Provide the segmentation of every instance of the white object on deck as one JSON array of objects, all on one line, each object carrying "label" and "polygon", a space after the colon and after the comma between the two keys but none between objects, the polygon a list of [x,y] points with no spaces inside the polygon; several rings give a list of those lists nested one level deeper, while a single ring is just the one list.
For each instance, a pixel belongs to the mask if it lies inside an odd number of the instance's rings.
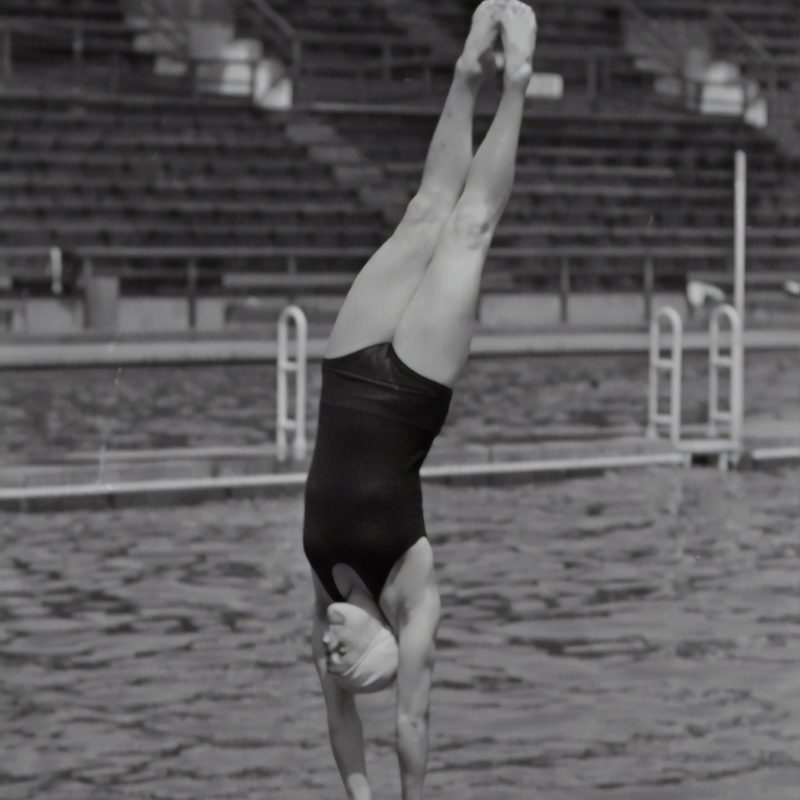
[{"label": "white object on deck", "polygon": [[725,294],[720,288],[711,284],[705,282],[694,280],[690,280],[687,285],[686,292],[688,303],[694,308],[702,308],[707,302],[724,303],[726,299]]},{"label": "white object on deck", "polygon": [[526,97],[533,98],[543,98],[557,100],[563,98],[564,94],[564,80],[563,76],[557,73],[534,73],[531,78],[526,91]]},{"label": "white object on deck", "polygon": [[[297,306],[288,306],[281,314],[278,321],[277,394],[277,414],[276,439],[278,460],[282,462],[286,460],[289,454],[288,433],[293,433],[292,456],[295,461],[305,458],[307,447],[306,427],[307,361],[308,327],[304,312]],[[294,418],[289,417],[289,374],[294,374],[295,382],[295,404]],[[294,360],[289,355],[289,335],[291,322],[294,324],[296,336]]]},{"label": "white object on deck", "polygon": [[800,297],[800,281],[788,280],[784,283],[783,287],[786,292],[792,296]]},{"label": "white object on deck", "polygon": [[764,463],[790,461],[800,461],[800,445],[795,446],[790,445],[783,447],[766,447],[755,449],[750,453],[750,457],[754,463]]},{"label": "white object on deck", "polygon": [[58,295],[63,294],[63,255],[61,249],[56,246],[52,246],[49,251],[49,273],[51,280],[51,290],[53,294]]},{"label": "white object on deck", "polygon": [[[664,307],[659,310],[650,323],[650,357],[648,419],[647,436],[654,439],[658,438],[659,426],[668,426],[672,445],[678,445],[681,434],[682,402],[681,393],[682,373],[683,325],[680,316],[676,310],[670,307]],[[659,413],[659,377],[662,372],[668,373],[670,380],[670,396],[669,411]],[[662,320],[666,320],[669,324],[671,336],[671,350],[669,356],[663,356],[661,342]]]}]

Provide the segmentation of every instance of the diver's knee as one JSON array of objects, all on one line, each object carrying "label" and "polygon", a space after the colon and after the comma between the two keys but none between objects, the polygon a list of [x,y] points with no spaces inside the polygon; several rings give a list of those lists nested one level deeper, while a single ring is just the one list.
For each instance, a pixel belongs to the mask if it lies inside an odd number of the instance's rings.
[{"label": "diver's knee", "polygon": [[448,221],[449,235],[454,238],[461,244],[472,249],[487,245],[493,235],[496,223],[496,215],[488,204],[473,201],[468,204],[462,204],[455,209]]},{"label": "diver's knee", "polygon": [[403,221],[407,223],[422,225],[443,225],[451,214],[455,204],[455,198],[440,192],[430,191],[419,191],[411,200],[407,206]]}]

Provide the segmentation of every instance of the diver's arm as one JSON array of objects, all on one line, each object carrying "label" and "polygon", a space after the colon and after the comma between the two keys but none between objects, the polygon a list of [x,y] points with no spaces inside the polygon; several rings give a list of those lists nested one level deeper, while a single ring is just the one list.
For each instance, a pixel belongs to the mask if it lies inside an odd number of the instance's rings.
[{"label": "diver's arm", "polygon": [[319,616],[315,616],[312,638],[312,644],[314,659],[320,679],[326,706],[329,735],[335,760],[344,784],[349,800],[371,800],[371,793],[367,779],[362,724],[356,708],[354,696],[338,687],[327,673],[325,648],[322,639],[325,627],[325,623]]},{"label": "diver's arm", "polygon": [[438,592],[434,586],[430,586],[403,616],[398,627],[398,652],[399,656],[397,682],[397,745],[402,791],[402,800],[420,800],[427,763],[428,749],[428,729],[430,694],[435,653],[435,636],[440,614],[440,602]]}]

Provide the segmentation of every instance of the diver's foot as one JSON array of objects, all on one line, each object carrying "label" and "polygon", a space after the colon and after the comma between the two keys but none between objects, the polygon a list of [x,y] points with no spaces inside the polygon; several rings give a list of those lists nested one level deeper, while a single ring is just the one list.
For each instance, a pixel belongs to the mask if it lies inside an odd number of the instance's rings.
[{"label": "diver's foot", "polygon": [[505,81],[507,85],[522,86],[526,89],[533,72],[532,61],[536,43],[537,27],[536,17],[532,8],[520,0],[508,0],[503,4],[500,19],[500,30],[502,38],[505,60]]},{"label": "diver's foot", "polygon": [[500,30],[500,19],[506,0],[484,0],[473,13],[471,29],[465,42],[463,51],[457,62],[457,70],[468,77],[477,80],[481,80],[495,69],[495,62],[492,50]]}]

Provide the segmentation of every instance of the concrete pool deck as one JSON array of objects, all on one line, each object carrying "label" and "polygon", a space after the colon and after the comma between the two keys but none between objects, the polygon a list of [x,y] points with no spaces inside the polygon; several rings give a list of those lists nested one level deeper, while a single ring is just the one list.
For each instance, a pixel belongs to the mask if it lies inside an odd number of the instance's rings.
[{"label": "concrete pool deck", "polygon": [[[300,493],[304,487],[309,459],[279,462],[274,444],[249,447],[188,448],[75,453],[55,458],[46,463],[0,465],[0,509],[4,511],[51,511],[147,505],[185,504],[232,498]],[[604,436],[599,433],[593,438],[584,435],[575,438],[511,444],[466,444],[457,448],[435,445],[421,473],[425,483],[517,485],[541,481],[600,474],[611,471],[660,467],[686,468],[695,463],[713,463],[726,448],[692,454],[673,447],[667,441],[646,439],[641,433],[623,432]],[[751,427],[740,464],[747,468],[800,463],[800,427],[792,420],[767,432]]]},{"label": "concrete pool deck", "polygon": [[[265,331],[263,338],[254,337],[164,336],[72,337],[62,340],[19,338],[0,341],[0,369],[118,366],[148,366],[182,364],[253,363],[274,361],[277,356],[277,344],[271,331]],[[649,346],[649,333],[645,328],[615,329],[549,329],[503,333],[479,331],[473,341],[471,352],[474,357],[487,356],[628,353],[647,353]],[[744,334],[746,350],[800,350],[800,325],[795,329],[749,329]],[[688,351],[707,350],[709,341],[707,331],[687,330],[684,334],[684,348]],[[308,358],[316,361],[323,356],[326,338],[318,335],[308,339]]]}]

